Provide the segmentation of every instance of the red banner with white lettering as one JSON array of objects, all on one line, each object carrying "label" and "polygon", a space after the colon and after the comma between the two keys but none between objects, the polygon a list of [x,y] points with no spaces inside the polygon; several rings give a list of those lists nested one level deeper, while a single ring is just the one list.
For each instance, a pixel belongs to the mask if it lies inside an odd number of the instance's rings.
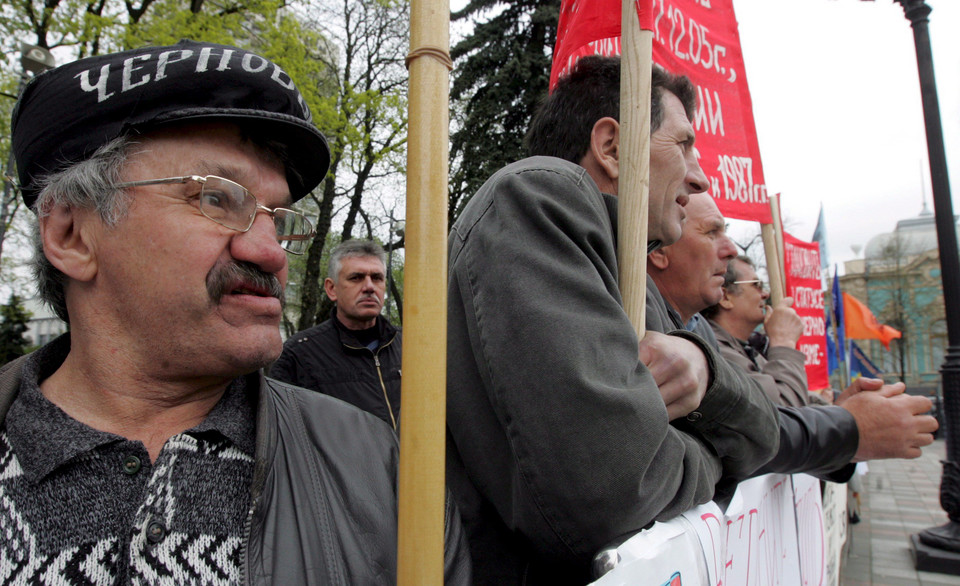
[{"label": "red banner with white lettering", "polygon": [[[709,191],[726,217],[770,223],[771,215],[766,191],[736,20],[731,0],[653,0],[653,10],[648,14],[639,9],[643,0],[638,0],[641,28],[648,21],[654,34],[653,61],[674,73],[686,75],[697,85],[699,104],[694,123],[701,166],[709,180]],[[562,0],[550,87],[581,57],[594,54],[620,55],[620,0]]]},{"label": "red banner with white lettering", "polygon": [[809,390],[819,390],[829,388],[826,347],[826,333],[820,261],[819,244],[802,241],[784,232],[784,247],[786,283],[786,294],[794,299],[793,307],[804,323],[804,331],[798,342],[798,349],[805,354],[806,359],[805,363]]}]

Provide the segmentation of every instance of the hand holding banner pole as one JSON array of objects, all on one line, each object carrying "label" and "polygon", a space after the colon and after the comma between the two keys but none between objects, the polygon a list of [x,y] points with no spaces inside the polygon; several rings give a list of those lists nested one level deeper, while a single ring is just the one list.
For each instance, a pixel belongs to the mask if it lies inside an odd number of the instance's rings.
[{"label": "hand holding banner pole", "polygon": [[650,108],[652,67],[652,11],[649,0],[623,0],[621,34],[621,75],[619,179],[618,196],[618,260],[620,288],[625,310],[640,338],[645,335],[645,310],[647,235],[649,187]]},{"label": "hand holding banner pole", "polygon": [[402,586],[442,585],[443,581],[444,551],[444,461],[445,453],[446,318],[448,151],[449,106],[448,101],[449,73],[453,66],[449,56],[449,2],[445,0],[412,0],[411,5],[409,72],[409,122],[407,178],[406,249],[402,367],[403,424],[400,429],[401,455],[399,469],[398,584]]}]

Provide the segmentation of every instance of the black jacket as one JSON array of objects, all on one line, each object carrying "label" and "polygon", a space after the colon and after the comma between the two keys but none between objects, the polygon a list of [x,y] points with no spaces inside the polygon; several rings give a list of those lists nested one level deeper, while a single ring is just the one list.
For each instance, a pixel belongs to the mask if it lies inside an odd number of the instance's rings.
[{"label": "black jacket", "polygon": [[329,320],[298,333],[286,341],[283,352],[270,369],[270,377],[301,387],[339,398],[379,417],[396,429],[400,413],[401,359],[401,332],[382,315],[377,318],[379,330],[379,346],[372,351],[359,342],[337,319],[334,309]]},{"label": "black jacket", "polygon": [[[247,388],[258,389],[257,406],[255,472],[250,490],[251,502],[244,548],[243,584],[251,585],[289,584],[314,585],[396,584],[398,447],[395,434],[374,417],[337,400],[300,389],[251,373]],[[470,564],[458,513],[448,500],[446,513],[444,574],[446,584],[470,584]],[[0,425],[20,388],[22,359],[0,366]]]}]

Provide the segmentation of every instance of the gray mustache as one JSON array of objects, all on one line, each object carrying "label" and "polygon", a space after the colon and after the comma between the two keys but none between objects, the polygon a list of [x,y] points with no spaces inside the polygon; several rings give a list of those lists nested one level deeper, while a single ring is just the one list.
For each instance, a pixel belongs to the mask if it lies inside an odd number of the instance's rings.
[{"label": "gray mustache", "polygon": [[270,295],[280,300],[282,306],[286,305],[284,290],[279,280],[275,275],[263,271],[255,264],[243,261],[233,261],[228,263],[216,265],[208,274],[206,284],[209,296],[215,303],[219,303],[223,296],[231,291],[238,280],[264,290]]}]

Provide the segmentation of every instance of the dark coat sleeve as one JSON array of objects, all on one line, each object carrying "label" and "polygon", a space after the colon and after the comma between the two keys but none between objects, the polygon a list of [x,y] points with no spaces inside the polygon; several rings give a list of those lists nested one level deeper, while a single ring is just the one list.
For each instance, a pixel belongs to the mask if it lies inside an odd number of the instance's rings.
[{"label": "dark coat sleeve", "polygon": [[780,406],[779,410],[780,418],[780,449],[774,458],[757,471],[756,475],[774,472],[787,474],[804,473],[835,482],[846,482],[852,476],[855,466],[851,461],[856,453],[859,442],[859,433],[854,416],[840,406],[816,406],[792,407]]}]

